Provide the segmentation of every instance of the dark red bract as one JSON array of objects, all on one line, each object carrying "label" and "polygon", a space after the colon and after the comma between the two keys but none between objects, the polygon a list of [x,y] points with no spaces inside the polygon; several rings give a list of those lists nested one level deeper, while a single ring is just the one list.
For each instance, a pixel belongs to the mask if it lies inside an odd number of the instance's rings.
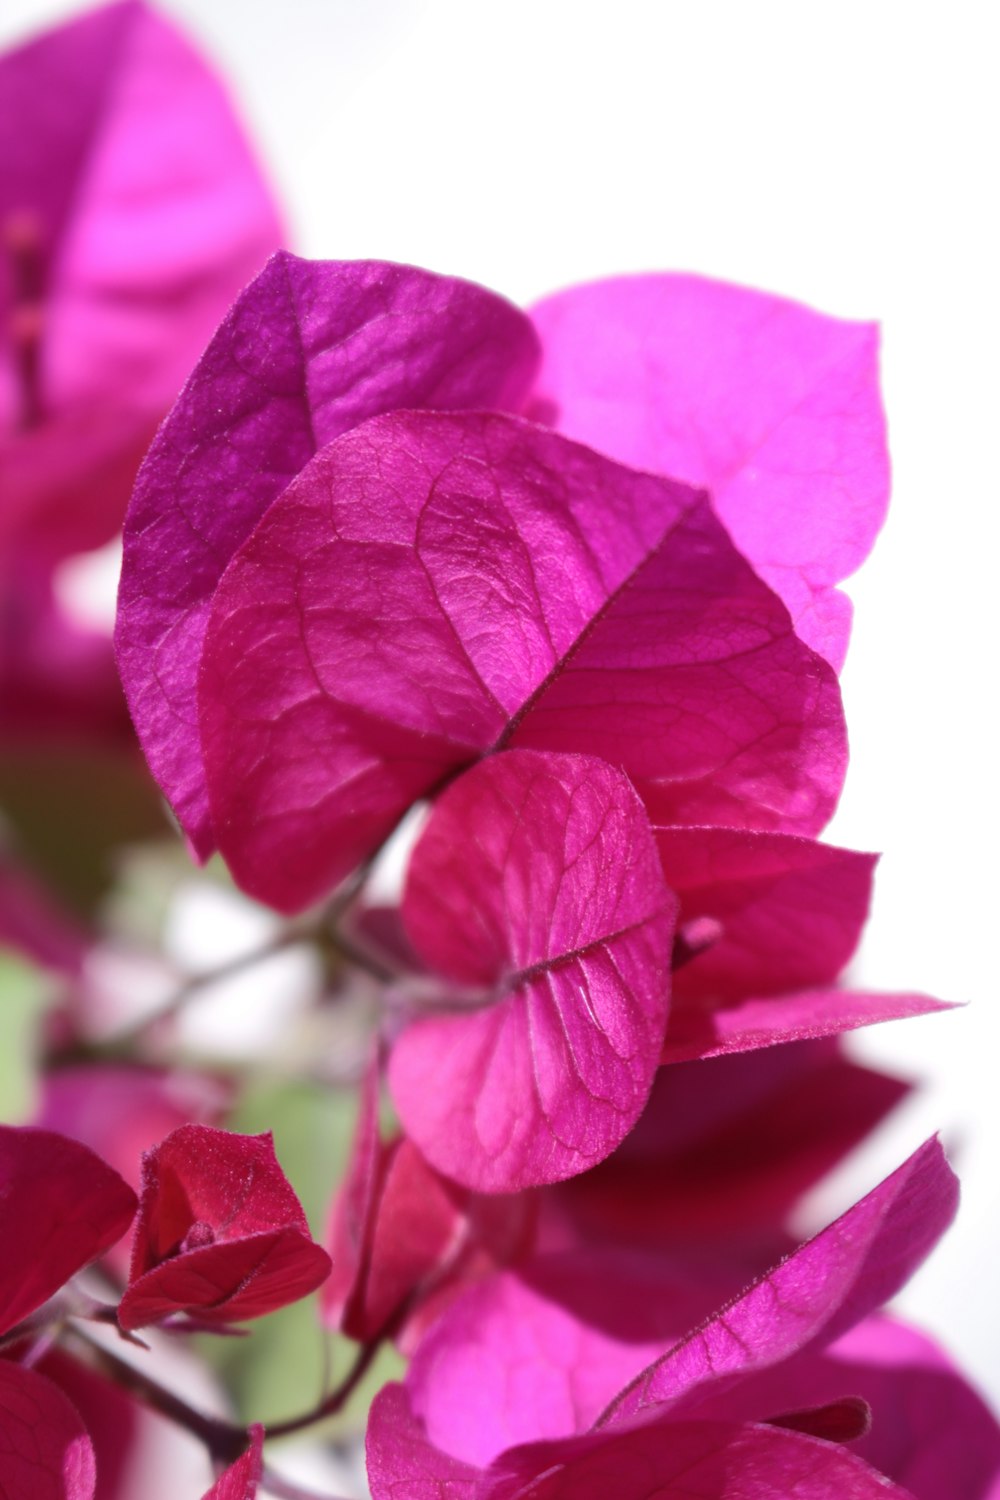
[{"label": "dark red bract", "polygon": [[243,1136],[200,1125],[186,1125],[176,1130],[143,1158],[143,1185],[128,1287],[119,1307],[119,1324],[130,1330],[186,1312],[200,1324],[220,1325],[261,1316],[311,1293],[329,1274],[330,1261],[325,1251],[312,1241],[303,1210],[275,1157],[271,1135]]}]

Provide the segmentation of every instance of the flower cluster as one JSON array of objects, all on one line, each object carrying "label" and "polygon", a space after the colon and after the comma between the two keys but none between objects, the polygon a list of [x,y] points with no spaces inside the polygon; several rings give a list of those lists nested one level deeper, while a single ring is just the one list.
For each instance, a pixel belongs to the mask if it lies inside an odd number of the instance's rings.
[{"label": "flower cluster", "polygon": [[[28,741],[67,729],[130,749],[103,636],[83,641],[55,605],[55,564],[125,528],[114,650],[145,759],[199,862],[220,852],[239,890],[281,916],[277,945],[307,944],[326,964],[328,1006],[361,1000],[354,1137],[319,1246],[268,1135],[222,1129],[245,1079],[176,1065],[171,1028],[199,985],[191,980],[160,1016],[135,1015],[108,1045],[88,961],[105,941],[92,917],[74,921],[12,854],[0,867],[0,935],[63,986],[41,1040],[46,1070],[32,1125],[0,1127],[0,1454],[12,1456],[0,1486],[31,1500],[129,1500],[120,1436],[148,1408],[201,1438],[218,1472],[206,1500],[298,1493],[265,1465],[264,1441],[304,1430],[343,1409],[386,1344],[410,1359],[404,1380],[383,1384],[367,1415],[367,1472],[373,1500],[683,1500],[988,1500],[1000,1493],[1000,1430],[974,1392],[931,1342],[880,1313],[949,1225],[958,1189],[934,1139],[832,1225],[797,1248],[788,1225],[804,1194],[887,1114],[907,1086],[848,1060],[839,1038],[856,1027],[948,1008],[924,994],[858,992],[841,983],[867,915],[876,858],[819,842],[842,787],[848,752],[839,684],[851,614],[836,585],[863,560],[883,519],[889,483],[874,331],[764,294],[679,274],[624,278],[560,292],[527,312],[469,282],[390,262],[308,261],[278,249],[278,218],[217,83],[174,31],[136,0],[123,0],[0,59],[2,578],[10,597],[0,670]],[[136,1355],[137,1330],[223,1334],[319,1290],[319,1323],[359,1345],[350,1374],[297,1417],[243,1425],[208,1416]]]}]

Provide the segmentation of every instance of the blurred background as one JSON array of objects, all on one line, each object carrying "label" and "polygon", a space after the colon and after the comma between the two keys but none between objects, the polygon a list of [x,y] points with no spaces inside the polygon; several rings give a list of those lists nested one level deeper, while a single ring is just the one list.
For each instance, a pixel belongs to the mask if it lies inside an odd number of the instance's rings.
[{"label": "blurred background", "polygon": [[[870,987],[925,990],[970,1008],[856,1034],[853,1051],[924,1086],[823,1189],[823,1207],[836,1212],[939,1127],[964,1181],[965,1203],[958,1226],[901,1298],[901,1310],[936,1333],[1000,1401],[1000,1305],[991,1284],[1000,1249],[999,995],[994,956],[998,926],[995,582],[1000,248],[994,191],[998,112],[990,5],[960,2],[947,11],[921,3],[704,0],[508,0],[503,7],[443,0],[160,0],[225,73],[287,210],[291,247],[312,257],[401,259],[484,282],[522,303],[573,282],[627,270],[689,269],[782,293],[838,316],[880,319],[894,474],[893,510],[872,559],[847,588],[856,605],[853,640],[843,681],[854,758],[845,796],[828,840],[884,853],[870,930],[852,977]],[[219,892],[193,900],[174,916],[175,939],[187,962],[213,963],[258,935],[263,919]],[[61,588],[83,617],[107,620],[113,611],[116,560],[113,547],[64,571]],[[43,0],[3,0],[0,43],[6,44],[79,8]]]}]

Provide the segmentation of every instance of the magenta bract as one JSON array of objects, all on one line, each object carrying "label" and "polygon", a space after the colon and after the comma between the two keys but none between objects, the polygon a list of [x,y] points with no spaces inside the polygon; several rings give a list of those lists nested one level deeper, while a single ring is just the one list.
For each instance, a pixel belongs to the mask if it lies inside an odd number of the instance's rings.
[{"label": "magenta bract", "polygon": [[746,1264],[750,1275],[787,1249],[785,1219],[800,1197],[866,1136],[909,1090],[901,1081],[846,1060],[832,1039],[774,1047],[747,1054],[677,1064],[659,1071],[648,1104],[635,1129],[613,1156],[590,1172],[549,1190],[543,1202],[543,1226],[554,1220],[561,1241],[568,1234],[583,1245],[607,1243],[666,1252],[687,1246],[701,1246],[703,1256]]},{"label": "magenta bract", "polygon": [[464,775],[440,797],[413,855],[402,910],[417,955],[455,988],[441,995],[451,1012],[414,1019],[394,1044],[389,1070],[390,1088],[405,1130],[439,1171],[478,1191],[507,1192],[573,1175],[609,1154],[637,1120],[652,1085],[667,1015],[675,904],[664,882],[649,826],[639,799],[623,774],[589,757],[513,751],[492,757]]},{"label": "magenta bract", "polygon": [[83,16],[0,58],[0,483],[4,495],[0,550],[29,548],[51,559],[104,542],[118,528],[139,459],[209,332],[237,290],[282,238],[272,202],[219,82],[174,27],[138,0],[124,0]]},{"label": "magenta bract", "polygon": [[534,1224],[533,1205],[528,1196],[487,1196],[468,1192],[436,1173],[409,1140],[398,1136],[386,1142],[379,1137],[377,1113],[377,1067],[372,1066],[362,1084],[358,1124],[347,1174],[335,1202],[328,1243],[334,1267],[320,1294],[324,1320],[362,1343],[391,1331],[396,1338],[416,1326],[454,1296],[463,1282],[477,1278],[527,1252]]},{"label": "magenta bract", "polygon": [[148,760],[198,853],[205,858],[214,846],[198,738],[196,691],[202,643],[213,591],[226,565],[272,502],[321,447],[368,418],[397,407],[452,409],[519,406],[535,367],[538,349],[528,320],[506,301],[470,283],[384,262],[308,262],[283,252],[274,257],[238,299],[196,368],[142,468],[128,513],[116,640],[123,682]]},{"label": "magenta bract", "polygon": [[843,661],[850,624],[850,602],[832,587],[862,563],[885,516],[889,478],[884,419],[878,385],[878,337],[875,325],[840,321],[779,297],[695,276],[662,274],[611,279],[558,292],[531,309],[544,354],[534,399],[541,420],[625,463],[706,486],[737,547],[788,606],[800,636],[838,668]]},{"label": "magenta bract", "polygon": [[[644,1356],[635,1332],[599,1291],[575,1332],[565,1312],[531,1303],[529,1343],[551,1352],[544,1360],[528,1359],[511,1329],[518,1297],[515,1277],[506,1277],[513,1300],[502,1320],[465,1316],[466,1307],[499,1294],[491,1284],[475,1289],[446,1312],[413,1365],[405,1390],[389,1386],[376,1400],[369,1423],[369,1472],[375,1498],[434,1492],[425,1484],[440,1456],[457,1463],[454,1495],[465,1500],[513,1500],[522,1494],[587,1494],[589,1484],[619,1468],[626,1479],[619,1493],[631,1495],[632,1474],[657,1479],[665,1496],[685,1491],[671,1488],[677,1454],[685,1451],[697,1428],[705,1438],[711,1424],[720,1426],[702,1450],[692,1448],[694,1471],[703,1474],[706,1500],[787,1494],[786,1482],[805,1500],[885,1494],[888,1481],[862,1460],[810,1432],[841,1429],[827,1397],[813,1418],[787,1398],[746,1424],[739,1402],[756,1381],[796,1357],[834,1341],[898,1290],[936,1241],[954,1213],[957,1188],[937,1143],[930,1141],[860,1203],[677,1343],[667,1334],[666,1352],[626,1382],[595,1419],[589,1417],[601,1394],[601,1341],[605,1342],[611,1377]],[[436,1382],[456,1379],[475,1345],[478,1365],[503,1392],[503,1400],[440,1401]],[[656,1302],[644,1290],[634,1306],[655,1309],[646,1326],[654,1329]],[[776,1441],[760,1437],[761,1417],[775,1424]],[[588,1339],[595,1359],[574,1357]],[[832,1404],[856,1393],[842,1388]],[[864,1428],[856,1422],[846,1429],[852,1437]],[[628,1281],[617,1277],[620,1297]]]},{"label": "magenta bract", "polygon": [[129,1285],[118,1309],[121,1327],[131,1329],[189,1312],[201,1324],[223,1324],[257,1317],[313,1292],[330,1272],[329,1256],[311,1238],[302,1208],[276,1160],[271,1135],[242,1136],[194,1123],[180,1127],[143,1158],[143,1186],[133,1246]]},{"label": "magenta bract", "polygon": [[0,1359],[0,1458],[3,1492],[18,1500],[94,1500],[97,1476],[93,1446],[75,1409],[54,1383],[36,1372]]},{"label": "magenta bract", "polygon": [[117,1173],[86,1147],[50,1131],[28,1127],[0,1126],[0,1189],[5,1229],[0,1241],[0,1334],[9,1330],[53,1295],[68,1279],[114,1245],[126,1232],[136,1212],[136,1195]]},{"label": "magenta bract", "polygon": [[367,423],[325,448],[275,503],[230,564],[216,592],[202,660],[200,695],[203,752],[219,845],[242,886],[280,909],[292,912],[316,900],[382,840],[413,800],[490,749],[506,746],[593,753],[627,770],[657,822],[714,822],[814,833],[833,811],[847,756],[839,694],[833,671],[795,637],[786,610],[736,552],[704,498],[677,484],[631,471],[521,421],[498,415],[396,413]]}]

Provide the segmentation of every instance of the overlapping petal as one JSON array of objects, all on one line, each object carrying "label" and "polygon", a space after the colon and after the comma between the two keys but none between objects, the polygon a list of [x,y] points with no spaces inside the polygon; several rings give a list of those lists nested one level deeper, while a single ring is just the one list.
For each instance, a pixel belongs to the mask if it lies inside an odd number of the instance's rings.
[{"label": "overlapping petal", "polygon": [[197,728],[196,688],[202,643],[213,590],[228,562],[271,503],[320,448],[369,417],[396,408],[517,408],[533,373],[538,352],[529,322],[512,305],[476,285],[409,267],[377,262],[309,262],[283,252],[275,256],[238,299],[202,357],[144,464],[128,510],[116,641],[123,681],[148,760],[197,851],[204,857],[213,847]]},{"label": "overlapping petal", "polygon": [[829,816],[839,790],[847,753],[834,673],[794,635],[787,612],[733,548],[704,498],[669,481],[633,472],[538,428],[502,415],[398,413],[374,420],[327,447],[280,497],[230,564],[216,593],[203,655],[200,694],[203,748],[219,845],[242,886],[284,911],[315,901],[386,835],[411,802],[491,748],[505,745],[593,753],[626,769],[658,822],[698,821],[812,832]]},{"label": "overlapping petal", "polygon": [[529,1195],[483,1195],[469,1192],[439,1175],[405,1136],[382,1141],[378,1128],[377,1066],[373,1065],[362,1082],[358,1121],[349,1169],[335,1202],[328,1244],[334,1269],[322,1288],[321,1303],[324,1320],[362,1343],[384,1334],[391,1323],[397,1340],[403,1331],[398,1322],[403,1314],[407,1330],[435,1314],[463,1285],[526,1253],[533,1234],[535,1212]]},{"label": "overlapping petal", "polygon": [[540,419],[622,461],[710,488],[717,511],[741,551],[787,604],[801,636],[838,668],[844,658],[850,621],[850,603],[832,587],[862,563],[885,516],[889,478],[884,419],[878,388],[878,338],[875,326],[829,318],[783,298],[691,275],[662,274],[609,279],[559,292],[531,309],[544,351],[535,397]]},{"label": "overlapping petal", "polygon": [[831,1342],[895,1294],[933,1247],[953,1217],[957,1206],[957,1183],[935,1138],[930,1140],[864,1199],[758,1281],[723,1311],[654,1364],[616,1398],[601,1418],[602,1425],[620,1424],[655,1409],[690,1410],[707,1391],[713,1396],[732,1384],[811,1347]]},{"label": "overlapping petal", "polygon": [[488,759],[454,783],[438,801],[411,861],[403,909],[409,935],[420,957],[453,985],[480,989],[472,998],[457,997],[451,1012],[414,1019],[394,1044],[389,1071],[391,1091],[406,1131],[438,1170],[473,1188],[499,1193],[572,1176],[606,1156],[632,1127],[645,1102],[655,1073],[667,1012],[675,904],[665,885],[643,807],[623,774],[589,757],[514,751]]},{"label": "overlapping petal", "polygon": [[129,1284],[118,1309],[120,1326],[131,1330],[182,1313],[191,1313],[202,1324],[222,1324],[257,1317],[311,1293],[329,1275],[330,1261],[325,1251],[313,1242],[300,1203],[277,1162],[270,1134],[250,1138],[196,1124],[181,1126],[144,1157],[142,1194],[134,1239]]}]

